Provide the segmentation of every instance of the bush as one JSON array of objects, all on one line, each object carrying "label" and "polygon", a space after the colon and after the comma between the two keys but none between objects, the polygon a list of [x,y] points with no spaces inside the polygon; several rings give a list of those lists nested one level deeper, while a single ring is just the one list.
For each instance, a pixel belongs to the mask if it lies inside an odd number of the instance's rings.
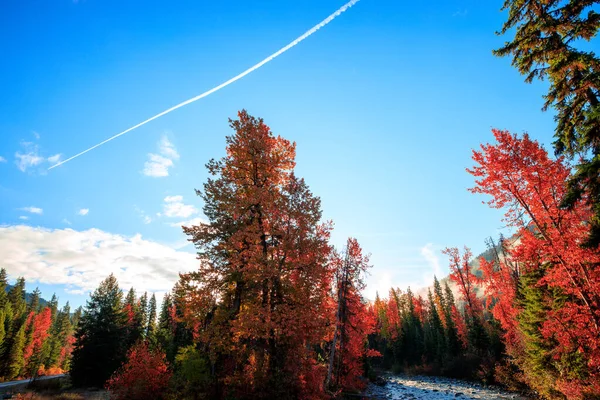
[{"label": "bush", "polygon": [[111,399],[120,400],[134,400],[159,399],[163,398],[170,379],[171,375],[164,353],[158,350],[151,350],[146,342],[139,342],[130,349],[127,356],[127,360],[106,383],[106,388],[109,390]]}]

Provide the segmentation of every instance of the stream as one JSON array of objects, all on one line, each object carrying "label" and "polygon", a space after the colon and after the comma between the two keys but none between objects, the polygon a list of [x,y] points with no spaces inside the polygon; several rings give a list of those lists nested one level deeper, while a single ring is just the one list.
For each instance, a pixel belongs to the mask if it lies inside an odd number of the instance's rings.
[{"label": "stream", "polygon": [[386,386],[379,386],[371,383],[365,392],[366,398],[377,399],[428,399],[437,400],[460,399],[482,399],[486,400],[509,399],[527,400],[528,398],[515,393],[505,391],[500,388],[492,386],[484,386],[477,383],[441,377],[397,375],[388,375],[384,377],[387,382]]}]

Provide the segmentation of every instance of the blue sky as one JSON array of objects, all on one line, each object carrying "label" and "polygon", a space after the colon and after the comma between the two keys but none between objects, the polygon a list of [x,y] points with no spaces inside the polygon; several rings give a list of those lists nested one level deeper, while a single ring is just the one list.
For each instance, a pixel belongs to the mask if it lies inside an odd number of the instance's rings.
[{"label": "blue sky", "polygon": [[162,293],[170,288],[179,272],[194,268],[193,250],[176,224],[201,217],[202,202],[193,192],[206,180],[205,162],[224,155],[225,136],[232,133],[226,120],[242,108],[264,119],[275,133],[297,142],[297,172],[321,198],[325,218],[335,221],[334,244],[343,244],[347,236],[356,236],[365,250],[373,255],[367,293],[386,292],[390,286],[428,286],[433,273],[447,275],[447,261],[439,251],[446,246],[470,246],[476,254],[485,249],[484,239],[501,229],[501,213],[480,203],[484,199],[466,192],[474,181],[464,170],[471,165],[471,149],[491,139],[491,127],[528,133],[548,146],[552,141],[553,127],[552,114],[540,112],[545,86],[539,82],[528,86],[507,59],[496,59],[490,52],[505,40],[495,35],[506,15],[500,11],[502,1],[457,0],[429,2],[427,8],[418,2],[363,0],[298,46],[239,81],[191,105],[171,113],[49,172],[47,167],[184,100],[224,82],[295,39],[342,5],[339,0],[269,1],[162,1],[58,0],[50,1],[10,0],[0,5],[0,89],[0,254],[11,279],[24,274],[30,290],[39,285],[45,298],[56,292],[60,300],[80,304],[103,277],[114,271],[123,286]]}]

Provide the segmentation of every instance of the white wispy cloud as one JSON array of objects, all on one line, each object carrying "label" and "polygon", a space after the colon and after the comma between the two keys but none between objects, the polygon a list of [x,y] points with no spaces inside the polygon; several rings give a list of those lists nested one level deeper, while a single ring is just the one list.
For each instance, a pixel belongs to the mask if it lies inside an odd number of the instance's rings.
[{"label": "white wispy cloud", "polygon": [[176,196],[168,196],[164,198],[163,214],[168,217],[174,217],[187,218],[198,213],[199,211],[195,206],[183,203],[183,198],[180,194]]},{"label": "white wispy cloud", "polygon": [[40,154],[40,150],[38,145],[34,143],[26,141],[21,141],[21,147],[23,148],[15,153],[15,164],[20,171],[25,172],[32,168],[40,165],[44,163],[48,163],[52,165],[55,165],[61,161],[62,154],[56,154],[47,158]]},{"label": "white wispy cloud", "polygon": [[151,153],[148,154],[148,159],[144,165],[143,174],[152,177],[162,177],[169,176],[169,168],[174,167],[174,160],[178,160],[180,157],[175,147],[166,136],[163,136],[158,143],[159,154]]},{"label": "white wispy cloud", "polygon": [[14,279],[19,275],[31,282],[66,285],[71,294],[95,289],[99,283],[111,273],[116,276],[122,288],[134,287],[139,291],[149,291],[154,292],[169,291],[178,278],[178,273],[195,270],[198,262],[194,254],[177,250],[154,241],[143,239],[141,235],[126,236],[109,233],[98,229],[78,231],[69,228],[57,229],[35,228],[23,225],[0,227],[0,252],[3,256],[3,265]]},{"label": "white wispy cloud", "polygon": [[39,156],[37,146],[33,146],[35,147],[28,152],[22,153],[18,150],[15,154],[15,163],[20,171],[25,172],[30,168],[39,165],[45,161],[44,157]]},{"label": "white wispy cloud", "polygon": [[63,218],[62,222],[67,225],[71,226],[72,224],[68,219],[64,218]]},{"label": "white wispy cloud", "polygon": [[87,208],[82,208],[77,211],[77,214],[81,216],[85,216],[89,213],[89,209]]},{"label": "white wispy cloud", "polygon": [[428,243],[420,249],[420,253],[427,262],[431,269],[425,272],[423,277],[425,285],[430,286],[433,282],[433,277],[434,275],[440,278],[442,273],[439,258],[436,254],[432,243]]},{"label": "white wispy cloud", "polygon": [[27,220],[30,218],[27,216],[19,216],[19,219],[23,220]]},{"label": "white wispy cloud", "polygon": [[59,162],[62,156],[62,154],[58,153],[60,154],[56,154],[47,158],[47,161],[52,164],[55,164]]},{"label": "white wispy cloud", "polygon": [[140,217],[144,223],[145,224],[149,224],[152,222],[152,218],[143,210],[136,205],[134,205],[134,209],[135,211]]},{"label": "white wispy cloud", "polygon": [[7,161],[4,157],[0,156],[0,163],[6,163]]},{"label": "white wispy cloud", "polygon": [[40,138],[40,134],[38,132],[34,131],[32,131],[33,136],[37,139],[39,140]]},{"label": "white wispy cloud", "polygon": [[43,209],[38,207],[31,206],[29,207],[25,207],[18,209],[20,210],[39,215],[43,214]]}]

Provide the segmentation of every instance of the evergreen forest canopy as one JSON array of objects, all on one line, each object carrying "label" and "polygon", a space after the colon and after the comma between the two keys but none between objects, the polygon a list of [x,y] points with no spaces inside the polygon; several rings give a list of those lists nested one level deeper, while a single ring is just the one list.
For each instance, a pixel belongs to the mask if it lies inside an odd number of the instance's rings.
[{"label": "evergreen forest canopy", "polygon": [[71,314],[68,305],[59,311],[55,297],[43,307],[36,291],[27,303],[22,278],[6,293],[6,271],[0,273],[0,375],[6,380],[68,370],[75,385],[107,387],[116,399],[174,398],[251,399],[324,399],[361,391],[382,370],[459,377],[497,384],[547,399],[600,399],[600,108],[598,104],[600,61],[595,53],[577,46],[596,37],[600,24],[597,0],[506,0],[508,19],[499,34],[515,36],[494,54],[509,57],[528,82],[544,78],[550,83],[543,107],[556,110],[555,158],[528,135],[493,129],[493,141],[474,150],[468,171],[474,178],[473,194],[486,196],[488,206],[505,211],[504,223],[516,233],[509,238],[488,239],[489,250],[479,259],[480,273],[474,273],[470,249],[446,248],[452,284],[436,278],[425,297],[395,288],[370,303],[362,296],[369,259],[356,239],[349,238],[342,250],[330,245],[331,222],[322,220],[321,204],[303,179],[294,174],[296,144],[273,134],[263,120],[242,111],[229,123],[234,133],[226,138],[226,157],[208,162],[209,179],[197,193],[202,198],[208,222],[182,228],[198,251],[199,269],[185,272],[157,309],[156,297],[138,296],[133,288],[125,295],[112,274],[98,286],[83,309]]}]

